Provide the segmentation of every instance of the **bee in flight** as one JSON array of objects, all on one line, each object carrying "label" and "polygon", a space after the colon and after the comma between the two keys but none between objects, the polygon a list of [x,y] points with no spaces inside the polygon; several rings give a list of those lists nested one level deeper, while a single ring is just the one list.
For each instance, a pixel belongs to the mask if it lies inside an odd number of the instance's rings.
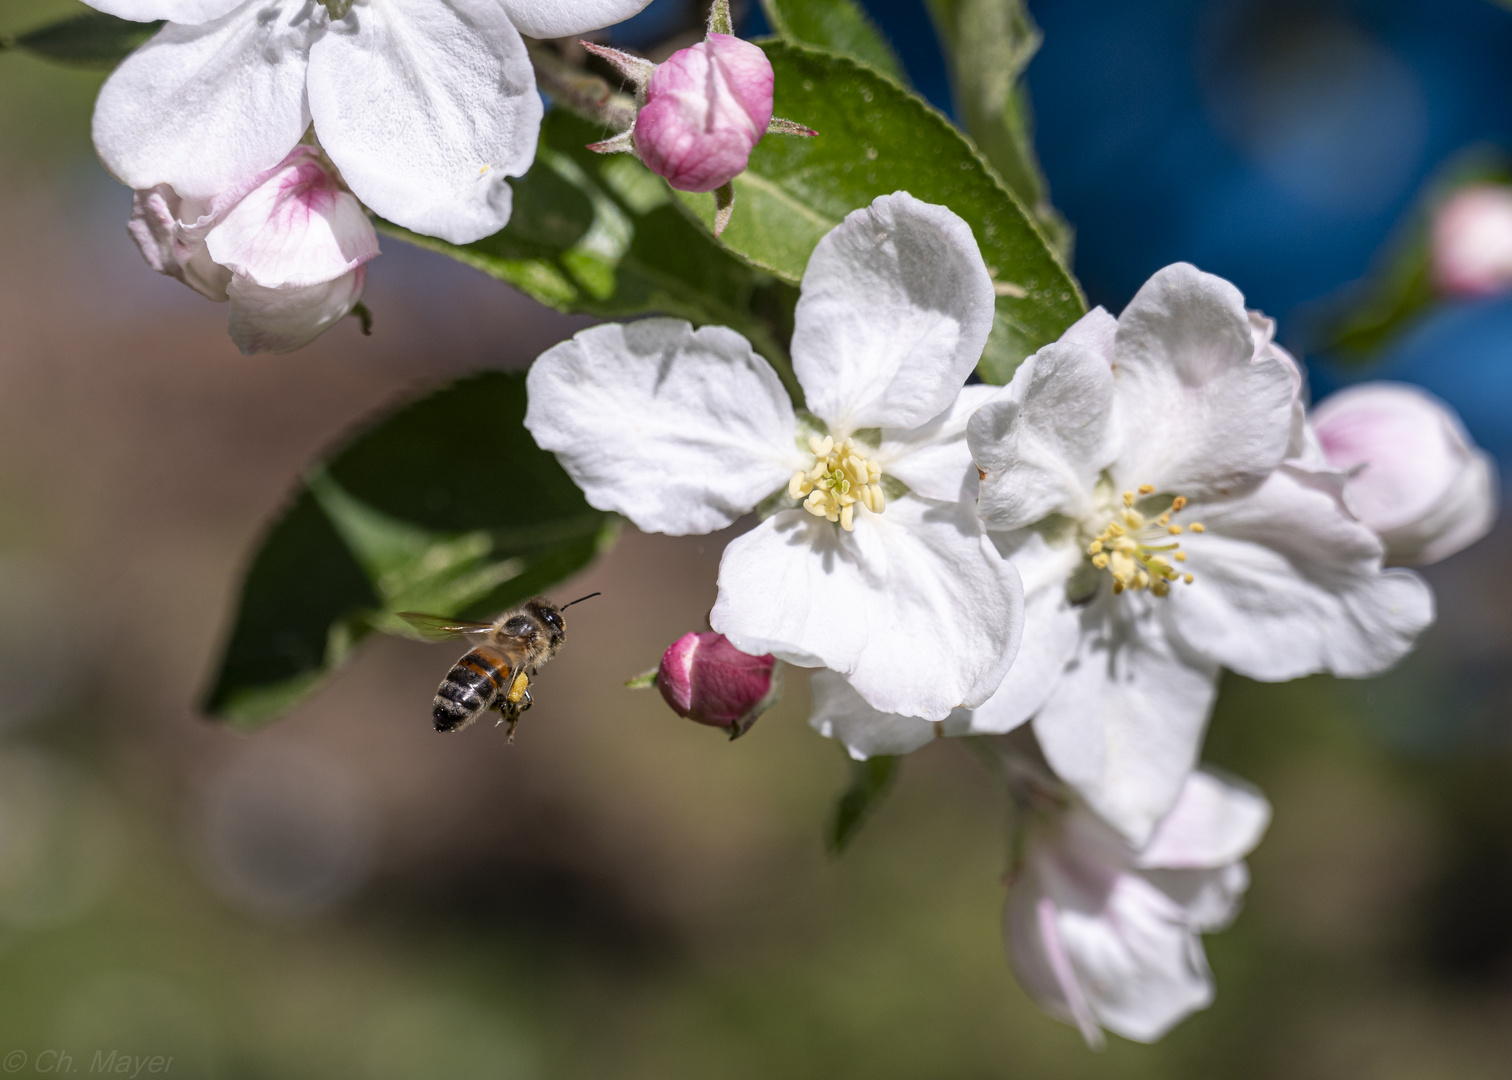
[{"label": "bee in flight", "polygon": [[451,668],[433,700],[432,714],[436,730],[443,732],[461,731],[490,708],[501,713],[500,722],[508,722],[508,739],[511,743],[521,714],[533,704],[528,682],[565,642],[564,609],[601,594],[594,593],[559,607],[542,597],[534,598],[486,623],[408,612],[398,615],[432,641],[471,637],[477,643]]}]

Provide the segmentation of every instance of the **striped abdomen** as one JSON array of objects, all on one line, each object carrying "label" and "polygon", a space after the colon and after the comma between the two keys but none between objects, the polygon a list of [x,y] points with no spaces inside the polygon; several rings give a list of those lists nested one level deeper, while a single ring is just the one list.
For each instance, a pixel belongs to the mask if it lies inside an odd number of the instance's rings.
[{"label": "striped abdomen", "polygon": [[433,701],[433,717],[436,730],[445,732],[459,730],[469,724],[490,707],[508,684],[510,668],[507,659],[495,650],[480,645],[462,657],[443,680]]}]

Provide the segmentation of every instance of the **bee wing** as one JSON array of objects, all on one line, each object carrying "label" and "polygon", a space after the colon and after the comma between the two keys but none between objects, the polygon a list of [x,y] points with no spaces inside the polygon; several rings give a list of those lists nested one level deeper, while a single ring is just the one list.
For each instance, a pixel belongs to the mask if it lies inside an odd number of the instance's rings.
[{"label": "bee wing", "polygon": [[400,612],[396,614],[428,640],[438,641],[478,634],[491,633],[494,627],[494,623],[458,619],[450,617],[411,612]]}]

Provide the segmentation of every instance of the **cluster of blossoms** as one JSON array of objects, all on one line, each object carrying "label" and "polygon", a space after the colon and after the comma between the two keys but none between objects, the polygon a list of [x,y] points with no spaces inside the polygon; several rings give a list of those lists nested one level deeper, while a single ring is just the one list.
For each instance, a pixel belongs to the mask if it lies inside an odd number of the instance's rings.
[{"label": "cluster of blossoms", "polygon": [[725,700],[704,697],[701,720],[729,727],[770,690],[761,676],[726,681],[700,671],[700,655],[727,667],[733,651],[812,668],[813,726],[858,757],[909,752],[941,736],[986,736],[1000,752],[1023,832],[1005,915],[1010,955],[1025,984],[1048,1011],[1078,1024],[1093,1042],[1104,1027],[1134,1039],[1153,1039],[1213,995],[1198,936],[1230,918],[1247,883],[1242,858],[1260,840],[1270,809],[1253,789],[1199,768],[1201,742],[1223,667],[1265,682],[1313,674],[1368,677],[1401,660],[1434,617],[1431,591],[1407,565],[1439,560],[1485,534],[1496,512],[1495,471],[1444,405],[1413,389],[1380,383],[1341,392],[1309,415],[1302,371],[1231,284],[1181,263],[1157,272],[1117,318],[1099,307],[1023,363],[1007,387],[966,384],[991,329],[994,289],[968,225],[952,212],[897,192],[851,214],[816,247],[803,279],[790,352],[805,406],[796,410],[773,369],[734,331],[663,319],[591,328],[542,355],[529,373],[527,427],[561,462],[595,507],[621,513],[646,532],[710,533],[759,508],[764,520],[725,547],[710,625],[697,650],[672,648],[658,679],[670,701],[695,684],[728,688]]},{"label": "cluster of blossoms", "polygon": [[[131,232],[152,268],[178,278],[213,300],[231,300],[231,336],[243,352],[286,352],[302,346],[359,305],[365,280],[363,264],[379,253],[368,210],[404,228],[463,245],[503,229],[512,215],[510,177],[523,175],[534,161],[543,107],[523,35],[551,39],[608,26],[637,13],[649,0],[321,0],[91,0],[103,12],[138,21],[167,20],[167,25],[114,71],[100,93],[94,116],[94,141],[105,167],[136,192]],[[806,127],[772,119],[773,71],[762,50],[728,34],[728,3],[718,3],[707,41],[678,52],[660,66],[607,49],[638,91],[639,113],[632,129],[596,148],[633,151],[674,186],[687,191],[725,190],[768,129],[812,135]],[[733,195],[720,200],[720,228],[727,221]]]}]

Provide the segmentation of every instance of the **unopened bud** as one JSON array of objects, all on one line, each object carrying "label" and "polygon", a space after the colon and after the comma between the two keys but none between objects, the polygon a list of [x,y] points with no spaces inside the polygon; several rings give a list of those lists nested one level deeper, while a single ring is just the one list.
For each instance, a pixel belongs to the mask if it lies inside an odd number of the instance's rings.
[{"label": "unopened bud", "polygon": [[655,69],[647,86],[645,103],[636,118],[633,136],[635,150],[646,165],[680,191],[710,192],[728,183],[746,168],[751,152],[769,128],[772,119],[774,74],[770,61],[759,47],[726,34],[712,33],[702,42],[678,51]]},{"label": "unopened bud", "polygon": [[728,730],[732,739],[744,734],[780,696],[780,673],[778,663],[773,655],[753,656],[736,649],[721,633],[687,633],[665,651],[655,681],[667,703],[681,716],[703,724]]},{"label": "unopened bud", "polygon": [[1496,516],[1498,483],[1492,458],[1473,444],[1449,406],[1414,386],[1381,382],[1361,384],[1332,394],[1315,409],[1310,420],[1329,464],[1350,474],[1343,493],[1347,505],[1358,518],[1378,534],[1386,546],[1389,563],[1419,565],[1436,562],[1468,546],[1488,532]]},{"label": "unopened bud", "polygon": [[1441,289],[1452,296],[1471,297],[1490,296],[1512,289],[1512,186],[1482,184],[1464,188],[1449,198],[1435,213],[1432,230],[1432,258],[1434,277]]}]

